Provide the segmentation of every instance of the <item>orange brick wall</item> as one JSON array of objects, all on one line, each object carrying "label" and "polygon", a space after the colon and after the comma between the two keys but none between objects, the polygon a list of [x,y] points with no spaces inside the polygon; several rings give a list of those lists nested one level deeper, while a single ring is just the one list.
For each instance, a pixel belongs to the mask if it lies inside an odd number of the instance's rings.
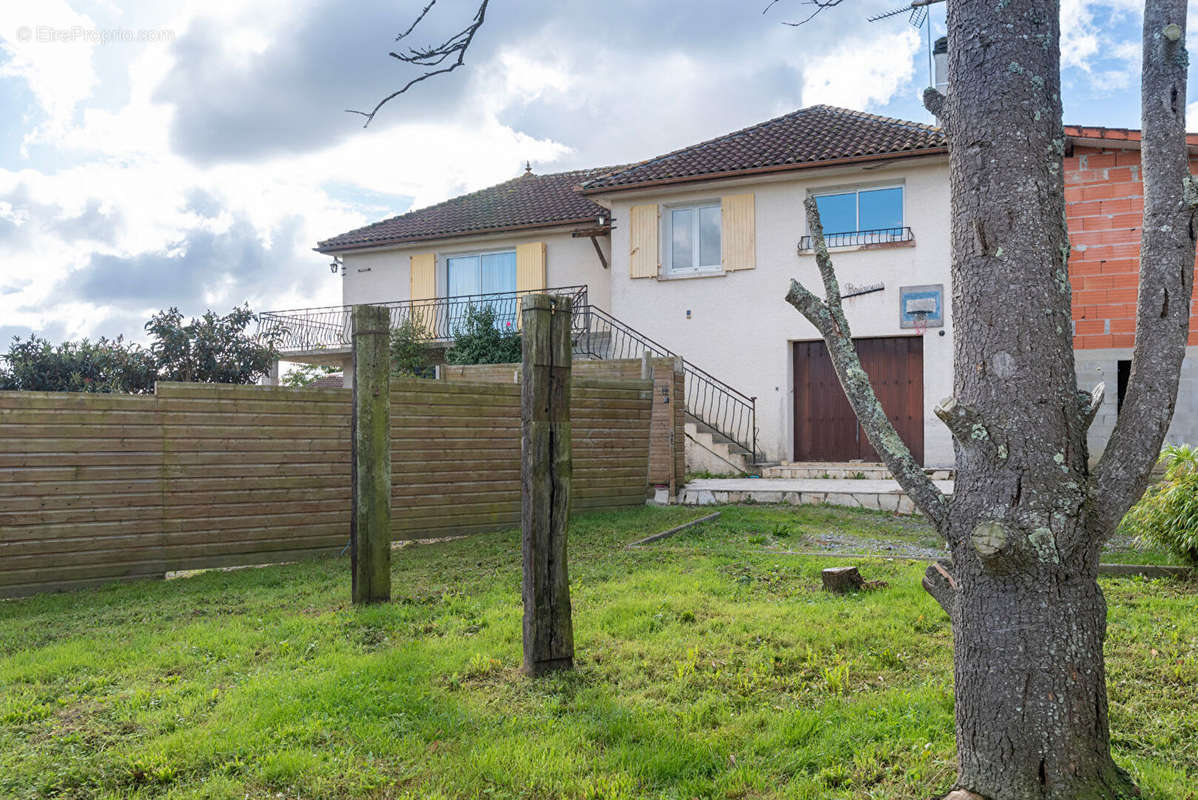
[{"label": "orange brick wall", "polygon": [[[1075,349],[1128,348],[1134,346],[1134,339],[1143,199],[1139,150],[1108,150],[1078,146],[1064,161],[1067,222],[1072,246],[1069,269],[1072,292]],[[1198,345],[1198,302],[1191,305],[1190,345]],[[1198,168],[1196,161],[1191,164],[1192,171]]]}]

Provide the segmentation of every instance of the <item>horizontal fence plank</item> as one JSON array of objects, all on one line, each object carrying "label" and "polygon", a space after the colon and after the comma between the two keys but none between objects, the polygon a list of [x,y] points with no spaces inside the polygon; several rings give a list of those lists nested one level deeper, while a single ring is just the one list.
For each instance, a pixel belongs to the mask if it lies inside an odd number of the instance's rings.
[{"label": "horizontal fence plank", "polygon": [[[113,581],[160,576],[168,571],[268,563],[341,553],[349,537],[351,390],[160,383],[154,396],[0,392],[0,596],[97,585]],[[425,539],[517,528],[520,512],[520,387],[518,383],[399,379],[392,382],[393,537]],[[582,378],[575,374],[571,405],[575,479],[571,498],[575,509],[624,507],[645,502],[653,399],[651,381]],[[639,376],[639,362],[621,367],[629,377]]]}]

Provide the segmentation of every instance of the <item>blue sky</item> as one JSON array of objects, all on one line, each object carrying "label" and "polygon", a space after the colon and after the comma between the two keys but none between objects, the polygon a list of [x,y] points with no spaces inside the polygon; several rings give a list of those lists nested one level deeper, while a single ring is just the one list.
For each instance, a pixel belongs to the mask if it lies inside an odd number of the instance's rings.
[{"label": "blue sky", "polygon": [[[247,302],[259,310],[338,303],[341,285],[312,247],[317,240],[369,222],[516,176],[527,159],[539,173],[640,160],[817,102],[930,122],[918,99],[928,79],[925,37],[903,15],[872,24],[865,17],[895,7],[894,0],[849,0],[799,29],[781,24],[804,14],[800,0],[783,0],[770,8],[740,0],[612,0],[597,6],[590,0],[494,0],[465,69],[423,85],[386,107],[367,131],[344,108],[367,108],[411,74],[386,54],[398,32],[424,4],[419,0],[64,0],[10,0],[0,5],[0,255],[0,339],[33,331],[54,338],[119,334],[140,339],[145,318],[171,304],[190,314]],[[1064,0],[1062,52],[1065,122],[1138,127],[1139,3]],[[429,41],[463,23],[475,0],[441,0],[426,22]],[[943,33],[943,5],[932,8],[933,35]]]}]

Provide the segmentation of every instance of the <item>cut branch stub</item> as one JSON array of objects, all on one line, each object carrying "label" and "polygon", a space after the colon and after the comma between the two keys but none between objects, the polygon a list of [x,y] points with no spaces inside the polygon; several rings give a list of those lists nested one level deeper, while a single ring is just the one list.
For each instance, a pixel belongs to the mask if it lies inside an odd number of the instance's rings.
[{"label": "cut branch stub", "polygon": [[1087,431],[1092,424],[1104,398],[1105,390],[1105,384],[1100,382],[1091,392],[1079,392],[1079,400],[1081,404],[1081,414],[1084,427]]},{"label": "cut branch stub", "polygon": [[923,97],[923,103],[926,109],[936,117],[941,118],[946,99],[946,96],[933,87],[929,87],[924,90]]},{"label": "cut branch stub", "polygon": [[957,401],[955,397],[950,396],[941,401],[934,409],[934,413],[948,428],[958,443],[965,447],[980,449],[999,461],[1005,461],[1009,454],[1006,444],[992,435],[990,427],[985,424],[979,412]]},{"label": "cut branch stub", "polygon": [[1015,533],[1005,523],[995,520],[987,520],[979,523],[972,531],[970,541],[985,568],[992,573],[1006,573],[1018,566],[1019,556],[1019,545]]},{"label": "cut branch stub", "polygon": [[922,580],[922,586],[938,603],[951,619],[954,615],[957,597],[958,587],[955,579],[949,570],[950,564],[946,562],[939,562],[929,565]]}]

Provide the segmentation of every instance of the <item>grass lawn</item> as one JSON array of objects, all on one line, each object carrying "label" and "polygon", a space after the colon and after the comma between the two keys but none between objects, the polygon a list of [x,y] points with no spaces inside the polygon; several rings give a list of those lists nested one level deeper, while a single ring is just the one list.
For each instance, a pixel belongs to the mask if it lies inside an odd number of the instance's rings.
[{"label": "grass lawn", "polygon": [[[751,506],[724,509],[720,522],[645,549],[625,550],[624,544],[710,510],[670,508],[578,516],[572,528],[570,556],[578,670],[535,682],[520,676],[520,564],[518,531],[406,548],[394,553],[394,603],[360,610],[349,606],[349,561],[338,559],[0,602],[0,797],[339,798],[926,798],[949,789],[954,774],[950,628],[943,613],[919,586],[922,562],[857,560],[867,578],[888,580],[889,588],[852,597],[821,593],[818,573],[830,560],[779,552],[810,537],[927,537],[916,522],[845,510]],[[1135,775],[1148,799],[1198,799],[1198,583],[1120,578],[1103,581],[1110,607],[1108,660],[1116,757]]]}]

